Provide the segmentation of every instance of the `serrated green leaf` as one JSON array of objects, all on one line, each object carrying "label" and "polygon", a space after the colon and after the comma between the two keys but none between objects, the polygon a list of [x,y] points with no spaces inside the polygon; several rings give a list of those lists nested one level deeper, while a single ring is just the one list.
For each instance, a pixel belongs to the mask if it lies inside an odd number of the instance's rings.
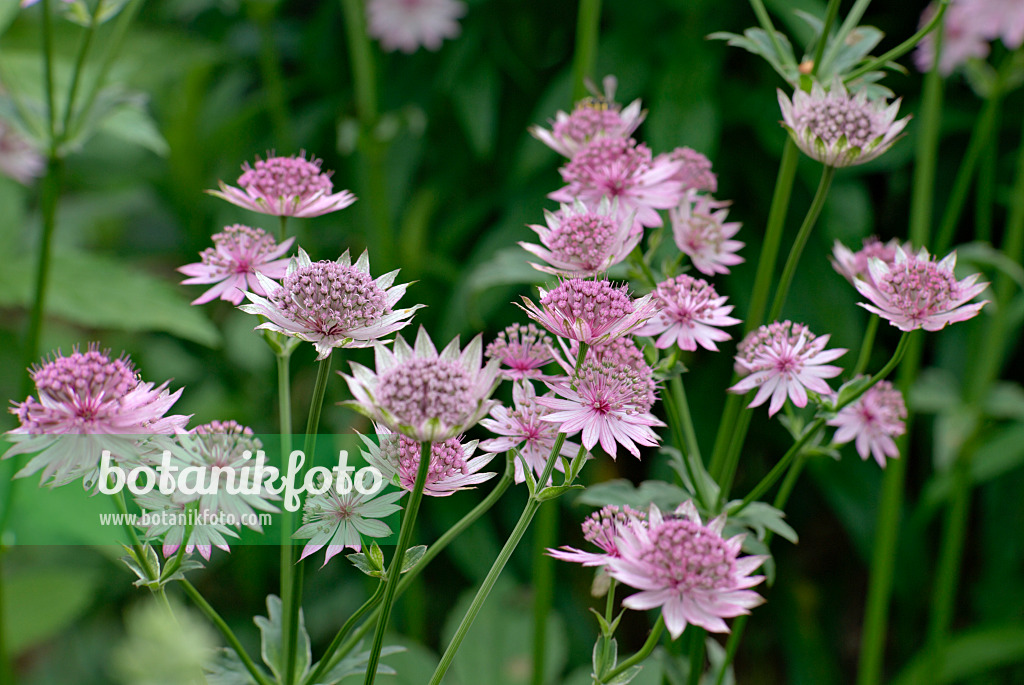
[{"label": "serrated green leaf", "polygon": [[[86,253],[69,251],[54,254],[51,264],[47,308],[49,314],[86,327],[130,331],[161,331],[211,347],[220,345],[220,334],[198,308],[189,305],[182,291],[169,282],[156,278],[116,260]],[[29,306],[34,278],[34,260],[17,259],[9,261],[0,272],[0,306]]]},{"label": "serrated green leaf", "polygon": [[210,665],[206,669],[204,674],[208,685],[255,685],[256,681],[251,676],[235,652],[225,648],[221,648]]},{"label": "serrated green leaf", "polygon": [[626,685],[635,679],[641,671],[643,666],[639,664],[631,667],[614,678],[610,680],[606,681],[606,685]]},{"label": "serrated green leaf", "polygon": [[402,568],[400,573],[405,573],[413,568],[423,557],[427,549],[427,545],[418,545],[408,549],[403,558]]},{"label": "serrated green leaf", "polygon": [[[370,650],[349,655],[336,664],[325,676],[312,685],[332,685],[351,675],[364,674],[370,657]],[[398,646],[383,646],[380,653],[381,658],[406,651],[406,647]],[[379,662],[375,673],[379,675],[395,675],[396,671],[391,667]]]},{"label": "serrated green leaf", "polygon": [[[764,502],[755,501],[747,505],[739,516],[729,518],[730,522],[752,529],[760,540],[764,539],[766,530],[770,530],[792,543],[796,544],[799,540],[796,531],[783,520],[785,516],[784,512]],[[727,510],[741,501],[737,500],[725,505]]]},{"label": "serrated green leaf", "polygon": [[[267,616],[255,616],[254,621],[261,633],[261,657],[278,680],[282,680],[285,669],[285,656],[282,650],[282,600],[275,595],[268,595],[266,600]],[[311,648],[310,639],[305,627],[304,614],[299,608],[296,647],[295,673],[301,676],[308,672],[311,664]]]}]

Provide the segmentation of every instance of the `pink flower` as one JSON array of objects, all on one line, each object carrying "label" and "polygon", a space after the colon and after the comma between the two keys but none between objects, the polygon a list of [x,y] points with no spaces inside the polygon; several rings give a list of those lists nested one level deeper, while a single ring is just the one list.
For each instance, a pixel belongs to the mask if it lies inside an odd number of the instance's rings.
[{"label": "pink flower", "polygon": [[553,351],[551,347],[551,337],[546,333],[537,329],[535,325],[531,323],[526,326],[514,323],[498,334],[498,338],[490,343],[486,348],[485,355],[488,359],[498,359],[503,366],[500,372],[503,377],[510,380],[521,380],[529,378],[543,379],[542,367],[553,361]]},{"label": "pink flower", "polygon": [[719,295],[706,281],[683,274],[658,284],[654,293],[654,300],[660,311],[646,323],[634,332],[637,336],[658,336],[655,346],[663,350],[676,343],[681,350],[694,351],[698,345],[712,351],[718,351],[714,341],[727,341],[732,337],[717,327],[741,324],[740,320],[727,315],[733,310],[733,305],[725,305],[727,298]]},{"label": "pink flower", "polygon": [[549,292],[540,287],[540,306],[535,305],[530,299],[523,297],[524,305],[519,305],[529,317],[557,336],[589,344],[600,342],[629,333],[646,321],[655,311],[649,294],[634,301],[630,297],[626,286],[614,286],[609,280],[586,280],[575,278],[561,281],[560,285]]},{"label": "pink flower", "polygon": [[616,201],[609,202],[607,197],[602,197],[596,209],[590,209],[579,200],[570,205],[564,203],[556,214],[545,210],[546,225],[529,225],[538,234],[542,245],[524,242],[518,243],[527,251],[545,261],[547,265],[531,263],[534,268],[547,273],[566,276],[593,276],[626,259],[643,237],[641,231],[631,235],[633,224],[633,216],[620,217]]},{"label": "pink flower", "polygon": [[561,202],[572,202],[579,199],[591,206],[596,206],[603,196],[617,201],[620,220],[635,215],[632,233],[642,232],[643,227],[661,226],[663,222],[657,209],[667,209],[677,205],[683,192],[682,183],[677,176],[683,164],[661,157],[654,159],[646,145],[638,144],[633,138],[599,137],[582,146],[559,171],[567,185],[561,189],[549,194],[549,198]]},{"label": "pink flower", "polygon": [[616,542],[620,527],[627,526],[646,527],[646,514],[626,506],[608,505],[587,517],[582,524],[584,539],[601,549],[602,553],[586,552],[566,545],[558,549],[548,549],[546,553],[557,559],[589,566],[606,566],[610,558],[620,558]]},{"label": "pink flower", "polygon": [[21,425],[5,434],[14,444],[2,458],[27,453],[39,453],[14,477],[24,477],[42,470],[42,481],[56,488],[83,477],[85,487],[90,489],[98,475],[102,450],[109,449],[112,454],[124,456],[133,452],[140,438],[160,434],[171,434],[184,429],[188,416],[165,414],[180,396],[182,390],[171,393],[166,382],[157,387],[141,380],[127,357],[111,359],[108,351],[100,351],[95,343],[90,345],[86,353],[80,353],[76,347],[68,357],[59,353],[30,372],[39,398],[31,397],[11,408]]},{"label": "pink flower", "polygon": [[399,511],[401,507],[396,503],[406,492],[402,490],[378,495],[360,493],[353,488],[343,494],[334,486],[319,495],[311,495],[306,498],[303,509],[303,525],[292,535],[292,539],[309,539],[300,556],[300,561],[326,547],[324,565],[347,547],[359,553],[362,548],[362,536],[373,538],[383,538],[392,534],[391,528],[380,519]]},{"label": "pink flower", "polygon": [[[540,477],[554,446],[558,432],[557,426],[543,419],[552,412],[537,402],[536,390],[531,382],[525,380],[513,383],[513,408],[497,405],[490,411],[490,418],[481,419],[480,425],[498,437],[482,441],[479,446],[483,451],[497,453],[515,450],[523,458],[514,460],[515,482],[520,483],[525,481],[523,462]],[[576,456],[579,446],[571,441],[565,441],[559,454],[571,459]],[[565,469],[556,454],[555,469],[561,472]],[[549,394],[544,397],[553,397]]]},{"label": "pink flower", "polygon": [[571,435],[582,431],[582,443],[589,451],[599,442],[606,453],[614,459],[616,455],[617,445],[621,445],[639,459],[640,455],[637,445],[654,446],[659,440],[652,427],[665,425],[650,413],[655,400],[653,373],[647,365],[617,363],[589,359],[589,354],[574,379],[548,383],[560,398],[544,397],[537,398],[537,403],[554,411],[541,419],[559,424],[559,431]]},{"label": "pink flower", "polygon": [[409,324],[409,319],[421,305],[398,310],[392,308],[404,294],[408,284],[393,286],[397,270],[374,279],[370,275],[368,254],[364,251],[353,266],[348,250],[336,262],[326,261],[312,262],[300,247],[297,259],[293,259],[280,286],[257,271],[256,277],[263,290],[271,294],[266,299],[251,292],[245,293],[251,303],[239,307],[244,311],[268,319],[255,328],[271,330],[312,343],[319,354],[317,359],[325,359],[335,347],[366,347]]},{"label": "pink flower", "polygon": [[227,227],[212,237],[214,245],[200,253],[201,262],[178,267],[178,271],[190,277],[181,284],[217,284],[191,303],[195,305],[203,304],[217,298],[239,305],[245,297],[245,291],[251,291],[259,295],[268,295],[256,277],[257,271],[268,279],[279,279],[286,274],[289,259],[279,259],[290,247],[295,238],[290,238],[278,245],[274,238],[261,229],[236,224]]},{"label": "pink flower", "polygon": [[691,190],[712,193],[717,192],[717,177],[712,171],[712,164],[706,156],[688,147],[678,147],[666,155],[669,160],[683,163],[676,176],[682,182],[684,191]]},{"label": "pink flower", "polygon": [[824,380],[840,375],[842,368],[825,364],[845,354],[845,349],[824,350],[830,335],[815,337],[804,325],[783,321],[760,327],[748,335],[740,344],[736,358],[737,368],[750,374],[728,390],[742,394],[757,387],[758,391],[749,407],[761,406],[770,396],[769,417],[779,412],[788,396],[797,407],[805,407],[808,401],[807,390],[823,395],[831,394],[831,389]]},{"label": "pink flower", "polygon": [[345,404],[388,428],[421,442],[440,442],[452,438],[469,429],[488,413],[497,402],[489,398],[497,384],[498,360],[492,359],[482,368],[482,339],[478,334],[460,353],[458,336],[439,354],[425,330],[420,328],[414,348],[410,347],[401,336],[396,336],[393,351],[382,345],[375,345],[376,374],[358,363],[351,363],[352,376],[343,375],[354,398]]},{"label": "pink flower", "polygon": [[614,100],[614,92],[617,84],[614,77],[609,76],[604,79],[605,92],[601,97],[587,98],[577,102],[571,114],[558,111],[549,131],[538,126],[531,126],[528,131],[540,141],[563,156],[571,158],[583,146],[598,137],[629,138],[646,116],[646,111],[641,109],[640,99],[635,100],[623,110]]},{"label": "pink flower", "polygon": [[458,21],[466,12],[466,4],[454,0],[368,0],[366,9],[369,35],[379,40],[384,51],[400,50],[405,53],[413,53],[421,46],[433,51],[438,50],[444,39],[456,38],[461,33]]},{"label": "pink flower", "polygon": [[[477,473],[493,459],[494,453],[487,453],[472,458],[479,441],[464,442],[460,436],[432,443],[430,450],[430,462],[423,492],[424,495],[439,497],[448,496],[459,490],[469,489],[494,477],[496,473]],[[381,470],[385,480],[407,491],[413,490],[421,457],[421,443],[409,437],[392,433],[384,426],[375,426],[381,445],[366,436],[361,436],[366,447],[362,454],[369,464]]]},{"label": "pink flower", "polygon": [[789,131],[795,143],[804,153],[827,166],[844,167],[861,164],[876,158],[890,148],[909,121],[909,116],[895,122],[900,99],[887,106],[884,100],[868,102],[865,89],[851,96],[840,79],[835,78],[828,93],[818,82],[814,83],[810,94],[799,89],[794,93],[792,101],[780,90],[776,91],[783,118],[782,125]]},{"label": "pink flower", "polygon": [[239,188],[229,186],[220,181],[220,191],[212,190],[206,192],[238,206],[268,215],[306,218],[318,216],[342,209],[356,201],[355,195],[346,190],[334,194],[330,174],[321,171],[322,160],[312,157],[307,161],[304,150],[299,156],[286,157],[272,156],[265,160],[257,159],[253,168],[247,163],[243,164],[243,173],[238,180]]},{"label": "pink flower", "polygon": [[856,449],[863,460],[867,459],[870,453],[883,469],[886,465],[886,458],[898,458],[900,454],[894,439],[906,433],[905,422],[907,411],[902,394],[889,381],[881,381],[861,396],[856,402],[841,409],[836,416],[828,421],[828,425],[839,428],[835,433],[834,442],[841,444],[855,440]]},{"label": "pink flower", "polygon": [[[890,265],[894,263],[897,250],[901,245],[900,241],[894,238],[885,243],[881,243],[879,239],[875,237],[864,238],[862,250],[854,252],[837,241],[834,245],[831,261],[836,271],[854,285],[858,279],[872,281],[869,265],[871,259],[876,258]],[[908,252],[912,251],[911,243],[902,243],[903,251]]]},{"label": "pink flower", "polygon": [[738,222],[726,222],[729,203],[716,201],[711,197],[690,191],[684,197],[680,205],[670,210],[670,218],[675,242],[680,251],[688,256],[697,270],[711,277],[717,273],[728,274],[730,266],[742,263],[744,259],[735,254],[744,246],[743,242],[732,240],[742,225]]},{"label": "pink flower", "polygon": [[623,607],[639,610],[661,607],[666,627],[673,639],[678,638],[688,624],[701,627],[711,632],[730,632],[723,619],[749,613],[749,609],[763,603],[763,599],[749,588],[759,584],[765,577],[749,575],[765,561],[765,556],[739,557],[743,535],[722,539],[725,517],[721,516],[704,526],[692,502],[688,501],[678,507],[672,517],[666,518],[655,506],[651,506],[646,527],[635,525],[617,525],[615,543],[619,556],[607,558],[607,572],[618,581],[642,591],[623,600]]},{"label": "pink flower", "polygon": [[908,331],[920,328],[930,331],[940,330],[948,324],[966,320],[975,316],[988,301],[966,304],[987,288],[988,282],[976,283],[981,274],[974,274],[960,281],[955,276],[956,252],[952,253],[936,264],[926,250],[910,255],[898,246],[895,261],[890,265],[875,257],[869,261],[870,280],[857,280],[854,284],[860,294],[870,300],[871,304],[857,303],[862,307],[882,317],[901,330]]},{"label": "pink flower", "polygon": [[[990,51],[990,41],[1000,38],[1008,50],[1015,50],[1024,43],[1024,5],[1016,0],[952,0],[943,18],[943,32],[942,49],[938,69],[941,74],[947,76],[970,59],[987,57]],[[935,32],[925,36],[919,45],[914,58],[918,69],[923,72],[931,69],[934,59]],[[934,16],[935,6],[931,5],[922,13],[921,24],[926,24]]]},{"label": "pink flower", "polygon": [[[45,162],[43,157],[35,147],[14,128],[0,119],[0,174],[7,176],[24,185],[30,184],[34,179],[42,176],[45,170]],[[0,93],[4,92],[0,87]]]}]

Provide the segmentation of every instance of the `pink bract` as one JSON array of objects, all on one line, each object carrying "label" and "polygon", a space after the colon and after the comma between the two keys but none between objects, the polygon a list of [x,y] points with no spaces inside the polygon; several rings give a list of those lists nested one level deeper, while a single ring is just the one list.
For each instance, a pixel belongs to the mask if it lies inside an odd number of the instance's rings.
[{"label": "pink bract", "polygon": [[562,204],[557,214],[545,210],[546,225],[529,225],[538,235],[541,245],[524,242],[518,243],[526,250],[548,264],[530,263],[538,270],[555,275],[584,277],[596,275],[623,261],[639,243],[642,237],[642,232],[632,233],[633,215],[622,217],[617,208],[617,200],[611,202],[605,197],[600,200],[596,209],[591,209],[578,200],[572,204]]},{"label": "pink bract", "polygon": [[881,381],[861,396],[856,402],[841,409],[836,416],[828,421],[828,425],[837,427],[833,442],[840,444],[854,441],[858,453],[865,461],[870,454],[883,469],[887,458],[899,458],[899,451],[894,439],[905,433],[906,406],[901,392],[888,381]]},{"label": "pink bract", "polygon": [[200,252],[201,262],[181,266],[177,270],[189,277],[181,284],[217,284],[191,303],[195,305],[203,304],[217,298],[239,305],[245,298],[246,290],[264,296],[268,294],[257,278],[257,272],[270,280],[280,279],[287,273],[289,259],[279,259],[287,252],[294,240],[290,237],[280,244],[270,235],[261,229],[235,224],[212,236],[214,246]]},{"label": "pink bract", "polygon": [[366,4],[368,34],[379,40],[384,51],[400,50],[405,53],[411,54],[421,47],[434,51],[440,48],[443,40],[457,37],[461,30],[458,20],[466,13],[466,4],[454,0],[368,0]]},{"label": "pink bract", "polygon": [[729,274],[729,267],[742,263],[744,259],[736,254],[744,245],[742,241],[732,240],[742,225],[738,222],[726,222],[730,202],[716,201],[710,196],[690,191],[684,197],[681,203],[669,212],[674,240],[679,250],[688,256],[697,270],[706,275]]},{"label": "pink bract", "polygon": [[608,505],[587,517],[582,524],[584,539],[601,549],[601,553],[587,552],[568,546],[564,546],[558,549],[548,549],[546,553],[557,559],[589,566],[605,566],[610,558],[620,557],[616,542],[620,526],[631,526],[646,527],[646,513],[635,510],[628,506]]},{"label": "pink bract", "polygon": [[617,83],[612,75],[604,79],[604,95],[578,101],[570,114],[558,111],[549,131],[539,126],[530,126],[529,133],[562,156],[571,158],[583,146],[592,140],[601,137],[629,138],[646,116],[646,111],[642,110],[640,100],[635,100],[624,109],[613,100]]},{"label": "pink bract", "polygon": [[[494,477],[495,472],[479,473],[493,458],[494,454],[488,452],[473,458],[479,441],[464,441],[462,435],[431,443],[430,449],[430,462],[423,492],[426,496],[445,497],[460,490],[469,489]],[[361,436],[366,448],[362,454],[369,464],[380,469],[385,480],[407,491],[413,490],[421,457],[421,443],[404,435],[391,433],[386,427],[378,425],[376,429],[380,444],[375,443],[370,437]]]},{"label": "pink bract", "polygon": [[587,280],[575,278],[562,281],[557,287],[550,291],[540,288],[540,307],[524,296],[521,307],[529,317],[557,336],[589,344],[601,342],[630,333],[654,314],[655,307],[649,294],[634,301],[629,295],[627,285],[616,286],[607,280]]},{"label": "pink bract", "polygon": [[716,343],[732,338],[719,327],[740,324],[741,320],[728,316],[734,306],[725,304],[727,298],[719,295],[706,281],[683,274],[657,285],[653,295],[658,311],[648,322],[635,331],[635,335],[656,337],[655,346],[661,349],[669,348],[674,344],[684,351],[695,351],[698,345],[712,351],[717,351]]},{"label": "pink bract", "polygon": [[498,359],[502,366],[500,373],[505,378],[511,380],[521,380],[529,378],[543,379],[542,367],[553,361],[552,338],[546,333],[539,330],[531,323],[525,326],[515,322],[498,334],[498,338],[491,342],[486,348],[485,355],[488,359]]}]

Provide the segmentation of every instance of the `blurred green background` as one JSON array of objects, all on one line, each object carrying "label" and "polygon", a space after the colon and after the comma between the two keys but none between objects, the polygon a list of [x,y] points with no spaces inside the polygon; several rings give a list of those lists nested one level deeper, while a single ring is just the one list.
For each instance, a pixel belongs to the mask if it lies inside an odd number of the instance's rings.
[{"label": "blurred green background", "polygon": [[[359,123],[340,3],[256,0],[148,0],[132,28],[110,78],[142,96],[133,111],[110,123],[69,157],[55,238],[57,250],[41,350],[64,350],[93,341],[130,354],[145,379],[186,388],[174,412],[194,415],[193,423],[232,418],[268,434],[277,430],[274,358],[251,328],[254,320],[222,301],[190,309],[201,288],[177,285],[176,267],[191,262],[223,225],[237,222],[277,230],[277,219],[246,212],[202,193],[222,180],[233,184],[243,163],[272,150],[285,156],[307,150],[334,171],[333,182],[362,198],[346,211],[291,224],[314,260],[370,246],[374,274],[401,267],[400,281],[415,281],[404,301],[429,305],[415,317],[442,344],[455,335],[493,334],[524,315],[510,303],[542,281],[515,242],[533,238],[526,224],[542,222],[561,160],[525,131],[569,108],[576,2],[537,0],[469,0],[461,35],[435,53],[387,54],[377,51],[380,118],[371,128]],[[656,154],[686,144],[708,155],[719,177],[718,199],[733,200],[730,219],[742,221],[745,263],[715,285],[744,312],[784,137],[774,88],[786,86],[764,62],[704,36],[718,30],[739,32],[756,22],[742,0],[604,1],[596,76],[617,75],[619,103],[641,97],[649,115],[637,134]],[[787,511],[801,544],[776,543],[778,581],[751,619],[736,665],[738,682],[752,684],[853,682],[881,471],[846,448],[842,461],[813,461]],[[17,671],[25,683],[108,683],[115,678],[110,656],[125,636],[124,611],[145,599],[111,549],[14,545],[4,555],[5,625]],[[981,639],[1005,656],[974,683],[1024,683],[1024,628],[1014,633],[1024,611],[1024,425],[1018,402],[1008,416],[990,423],[1001,477],[980,484],[971,513],[955,628],[1003,627]],[[826,259],[834,239],[855,247],[865,236],[905,237],[917,130],[912,120],[907,136],[879,161],[839,173],[796,280],[785,314],[833,337],[833,345],[857,350],[867,315]],[[482,578],[522,507],[525,493],[514,487],[494,511],[452,546],[397,605],[393,626],[413,647],[390,662],[405,673],[380,682],[423,683],[460,615],[455,600]],[[887,673],[896,674],[922,645],[943,493],[933,466],[956,421],[924,417],[914,427],[888,650]],[[0,398],[24,400],[23,342],[40,225],[37,192],[0,176]],[[527,537],[452,671],[452,682],[477,685],[529,682],[531,554]],[[258,644],[252,616],[263,613],[265,595],[278,592],[276,550],[240,545],[195,574],[194,582],[250,647]],[[564,682],[587,666],[598,626],[588,612],[590,571],[559,563],[551,629],[551,682]],[[304,606],[316,654],[370,588],[340,556],[324,569],[308,568]],[[961,77],[947,83],[935,199],[941,209],[982,104]],[[25,89],[40,88],[39,10],[0,13],[0,76]],[[687,383],[699,440],[711,446],[731,365],[727,351],[689,355]],[[989,165],[994,173],[998,228],[1009,196],[1024,100],[1019,91],[1006,99]],[[750,488],[790,444],[785,431],[757,412],[734,491]],[[974,320],[929,339],[925,362],[940,394],[957,386]],[[474,505],[490,485],[424,503],[417,538],[427,543]],[[665,459],[651,452],[643,461],[598,459],[584,471],[585,480],[672,478]],[[864,21],[886,32],[885,50],[915,31],[923,3],[874,3]],[[338,378],[328,388],[321,432],[367,431],[366,420],[334,404],[348,395]],[[293,357],[295,421],[302,426],[315,376],[312,349],[304,345]],[[799,49],[810,33],[793,8],[823,15],[824,2],[776,0],[767,3]],[[789,244],[817,183],[819,166],[801,159],[785,244]],[[913,68],[885,79],[908,114],[917,112],[923,78]],[[579,523],[591,508],[561,499],[559,543],[580,545]],[[619,634],[621,651],[638,649],[650,624],[642,613],[628,611]],[[78,27],[57,21],[58,68],[70,64],[78,45]],[[873,368],[883,364],[897,337],[882,329]],[[957,238],[973,239],[973,219],[968,211]],[[383,164],[384,186],[373,188],[373,159]],[[344,359],[371,363],[367,351],[345,351]],[[654,663],[637,682],[661,682]]]}]

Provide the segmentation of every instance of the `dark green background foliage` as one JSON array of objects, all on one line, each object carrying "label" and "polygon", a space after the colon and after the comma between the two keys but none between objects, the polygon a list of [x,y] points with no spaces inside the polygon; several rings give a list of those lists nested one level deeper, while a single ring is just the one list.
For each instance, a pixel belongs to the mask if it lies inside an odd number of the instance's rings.
[{"label": "dark green background foliage", "polygon": [[[568,108],[576,3],[541,0],[470,0],[462,35],[436,53],[378,54],[381,119],[371,131],[358,122],[340,4],[333,2],[272,2],[228,0],[150,0],[134,26],[112,76],[147,97],[140,110],[151,115],[114,121],[69,158],[55,239],[57,251],[42,350],[64,350],[93,341],[130,354],[145,379],[186,388],[174,411],[194,415],[193,423],[232,418],[268,434],[277,429],[274,356],[251,330],[253,319],[221,301],[190,309],[201,288],[177,285],[176,267],[193,261],[222,225],[239,222],[276,230],[276,218],[247,213],[203,193],[221,179],[234,184],[242,163],[271,150],[287,155],[303,150],[323,158],[337,188],[351,188],[362,200],[342,212],[294,223],[302,246],[317,260],[370,246],[373,273],[402,267],[401,282],[415,280],[404,301],[429,305],[415,317],[438,342],[483,331],[487,339],[524,314],[510,303],[541,281],[515,243],[533,237],[525,224],[542,222],[547,193],[560,186],[557,157],[525,131]],[[730,219],[742,221],[747,262],[716,282],[744,314],[784,136],[774,88],[784,85],[762,60],[704,36],[715,31],[741,32],[755,20],[742,0],[605,1],[596,75],[617,75],[620,103],[641,97],[650,114],[637,135],[657,153],[686,144],[709,155],[719,176],[718,198],[733,200]],[[839,683],[853,679],[881,471],[845,447],[842,461],[814,460],[787,509],[800,545],[776,541],[778,580],[753,616],[735,669],[741,683]],[[123,637],[122,612],[143,597],[111,549],[18,545],[6,553],[3,580],[18,671],[31,683],[110,683],[109,652]],[[982,433],[991,453],[971,510],[955,628],[991,630],[962,648],[967,663],[995,650],[997,663],[1021,658],[1024,561],[1024,414],[1018,388],[1006,392],[1004,412]],[[867,315],[826,259],[835,238],[853,246],[870,234],[905,237],[916,129],[912,120],[906,137],[878,161],[840,173],[803,259],[785,314],[856,353]],[[921,644],[947,478],[933,467],[957,432],[953,400],[915,421],[888,652],[889,673],[900,671]],[[394,627],[418,647],[388,662],[407,672],[395,682],[423,682],[458,617],[448,616],[458,596],[481,579],[521,509],[524,493],[513,488],[495,511],[451,547],[397,605]],[[24,399],[23,339],[40,221],[37,192],[0,177],[0,398]],[[527,537],[481,620],[481,632],[508,643],[467,643],[453,673],[464,684],[521,682],[529,671],[530,551]],[[258,640],[251,617],[264,611],[265,595],[278,592],[276,549],[239,545],[195,574],[194,582],[250,646]],[[595,635],[589,571],[559,563],[551,634],[552,683],[588,664]],[[370,591],[364,579],[339,556],[325,568],[307,570],[305,612],[316,652]],[[722,352],[687,355],[687,383],[699,440],[711,448],[731,366],[730,344]],[[959,76],[947,85],[935,203],[940,213],[981,103]],[[925,360],[937,396],[955,398],[975,320],[930,338]],[[994,154],[997,241],[1008,201],[1024,101],[1019,91],[1006,100]],[[786,432],[758,411],[734,491],[746,492],[790,445]],[[0,38],[0,63],[14,76],[38,76],[39,12],[23,12]],[[651,451],[644,460],[599,458],[583,472],[586,480],[673,478],[664,458]],[[481,489],[424,502],[416,539],[428,543],[479,499]],[[874,3],[865,21],[885,31],[882,51],[915,31],[922,3]],[[338,377],[328,387],[321,432],[367,431],[366,420],[335,404],[348,396]],[[296,425],[303,425],[314,376],[312,348],[304,345],[293,358]],[[372,148],[385,156],[386,231],[372,214],[366,152]],[[785,246],[790,242],[820,174],[817,164],[801,159]],[[916,113],[923,78],[912,68],[884,82],[903,99],[903,113]],[[579,522],[591,509],[560,499],[560,543],[580,545]],[[619,636],[621,652],[638,649],[650,624],[642,613],[628,612]],[[799,47],[810,35],[783,0],[768,5]],[[58,52],[69,62],[77,46],[77,28],[58,22]],[[1020,665],[997,669],[971,683],[1022,682]],[[873,368],[883,364],[897,337],[884,325]],[[968,212],[957,239],[973,240],[973,216]],[[372,361],[368,351],[344,352],[345,360]],[[792,2],[821,16],[824,2]],[[642,681],[659,682],[654,663]]]}]

